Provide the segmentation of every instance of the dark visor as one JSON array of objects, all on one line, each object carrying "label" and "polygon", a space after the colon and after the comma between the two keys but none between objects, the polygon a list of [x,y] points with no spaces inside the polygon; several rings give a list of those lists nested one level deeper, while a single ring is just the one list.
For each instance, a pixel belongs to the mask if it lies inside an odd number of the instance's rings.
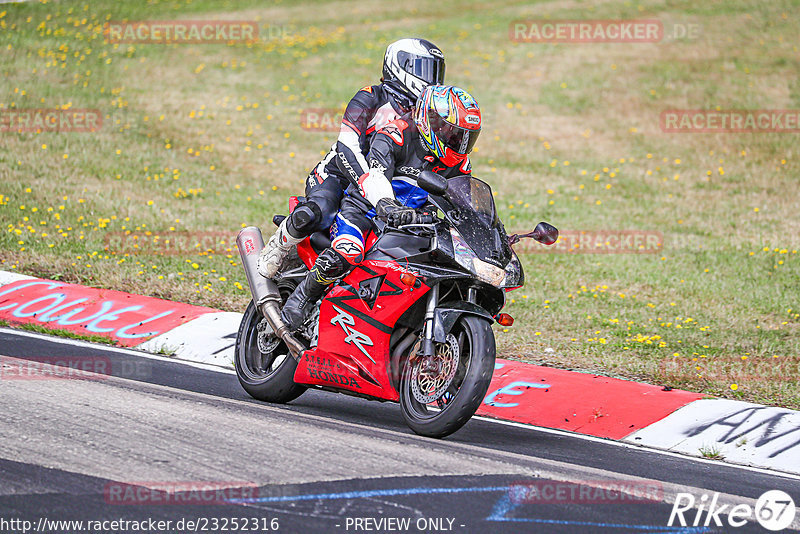
[{"label": "dark visor", "polygon": [[398,53],[398,60],[402,69],[423,80],[429,84],[442,84],[444,80],[445,70],[445,64],[443,59],[428,57],[426,58],[402,52]]},{"label": "dark visor", "polygon": [[447,122],[437,113],[433,110],[429,110],[431,128],[443,143],[447,147],[460,154],[469,154],[472,150],[480,134],[480,129],[475,130],[471,130],[453,125]]}]

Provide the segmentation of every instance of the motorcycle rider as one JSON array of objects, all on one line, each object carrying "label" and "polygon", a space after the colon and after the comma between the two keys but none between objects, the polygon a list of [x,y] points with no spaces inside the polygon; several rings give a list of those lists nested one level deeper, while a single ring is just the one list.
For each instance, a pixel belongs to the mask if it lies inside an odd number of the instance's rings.
[{"label": "motorcycle rider", "polygon": [[298,205],[273,234],[259,256],[258,273],[267,278],[275,277],[290,249],[307,236],[330,227],[340,206],[344,191],[350,183],[349,177],[358,178],[368,170],[365,158],[371,136],[389,122],[410,111],[423,89],[430,84],[443,83],[445,70],[444,56],[439,48],[427,40],[407,37],[391,43],[385,53],[380,84],[365,87],[358,91],[345,109],[338,138],[326,156],[315,166],[306,179],[305,201]]},{"label": "motorcycle rider", "polygon": [[453,86],[431,85],[424,90],[416,103],[414,111],[389,123],[375,134],[367,158],[368,168],[347,191],[331,232],[332,244],[319,255],[313,267],[285,303],[280,316],[292,332],[301,327],[310,311],[330,284],[343,277],[364,258],[366,236],[372,227],[372,217],[384,218],[388,225],[394,227],[416,223],[420,214],[417,210],[426,203],[427,193],[416,185],[416,177],[424,170],[431,170],[447,178],[471,173],[469,155],[480,133],[481,117],[479,106],[471,95],[462,89]]}]

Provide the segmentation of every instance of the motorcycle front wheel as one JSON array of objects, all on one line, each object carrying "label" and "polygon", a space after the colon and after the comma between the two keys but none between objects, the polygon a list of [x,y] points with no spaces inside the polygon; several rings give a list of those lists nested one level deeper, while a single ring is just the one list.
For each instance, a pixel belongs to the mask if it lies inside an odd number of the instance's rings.
[{"label": "motorcycle front wheel", "polygon": [[400,404],[404,420],[415,433],[429,437],[442,438],[461,428],[475,413],[486,395],[494,370],[496,351],[494,335],[489,321],[480,317],[464,314],[458,320],[444,342],[435,344],[439,370],[434,374],[427,374],[421,371],[422,358],[405,362],[400,387]]}]

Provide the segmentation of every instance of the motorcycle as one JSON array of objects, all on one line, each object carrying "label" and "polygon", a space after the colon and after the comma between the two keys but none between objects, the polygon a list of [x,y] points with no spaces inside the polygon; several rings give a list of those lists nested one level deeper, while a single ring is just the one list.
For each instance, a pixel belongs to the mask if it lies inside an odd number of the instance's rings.
[{"label": "motorcycle", "polygon": [[[256,400],[286,404],[310,388],[349,394],[374,400],[399,402],[405,423],[419,435],[441,438],[458,430],[474,415],[487,392],[495,365],[494,321],[510,327],[514,318],[502,312],[506,292],[524,285],[523,267],[510,245],[527,236],[547,245],[557,241],[558,229],[542,222],[529,234],[508,236],[498,217],[491,189],[487,183],[468,175],[447,179],[425,170],[417,178],[417,184],[429,194],[428,220],[393,228],[375,220],[379,230],[367,236],[365,259],[340,281],[333,284],[298,332],[291,334],[280,319],[280,307],[312,267],[318,254],[331,243],[326,233],[316,233],[300,243],[275,280],[265,279],[256,270],[258,254],[265,244],[258,227],[242,228],[236,240],[253,300],[246,309],[236,338],[235,365],[240,384]],[[274,223],[279,225],[284,217],[275,215]]]}]

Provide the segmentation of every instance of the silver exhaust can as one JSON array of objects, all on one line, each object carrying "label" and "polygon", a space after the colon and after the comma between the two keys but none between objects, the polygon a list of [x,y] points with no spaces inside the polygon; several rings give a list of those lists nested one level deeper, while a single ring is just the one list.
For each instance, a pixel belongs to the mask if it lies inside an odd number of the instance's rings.
[{"label": "silver exhaust can", "polygon": [[277,288],[273,282],[260,275],[257,270],[258,259],[261,251],[265,246],[262,234],[258,227],[250,226],[243,229],[238,233],[236,241],[240,254],[248,285],[255,305],[260,308],[263,303],[271,296],[276,296],[280,298]]},{"label": "silver exhaust can", "polygon": [[257,267],[259,255],[264,246],[264,242],[261,230],[257,227],[251,226],[243,229],[238,233],[236,241],[240,254],[248,285],[255,305],[265,318],[272,329],[286,344],[295,360],[299,360],[305,350],[304,346],[293,336],[281,319],[280,314],[281,297],[277,286],[273,280],[264,277],[258,273]]}]

